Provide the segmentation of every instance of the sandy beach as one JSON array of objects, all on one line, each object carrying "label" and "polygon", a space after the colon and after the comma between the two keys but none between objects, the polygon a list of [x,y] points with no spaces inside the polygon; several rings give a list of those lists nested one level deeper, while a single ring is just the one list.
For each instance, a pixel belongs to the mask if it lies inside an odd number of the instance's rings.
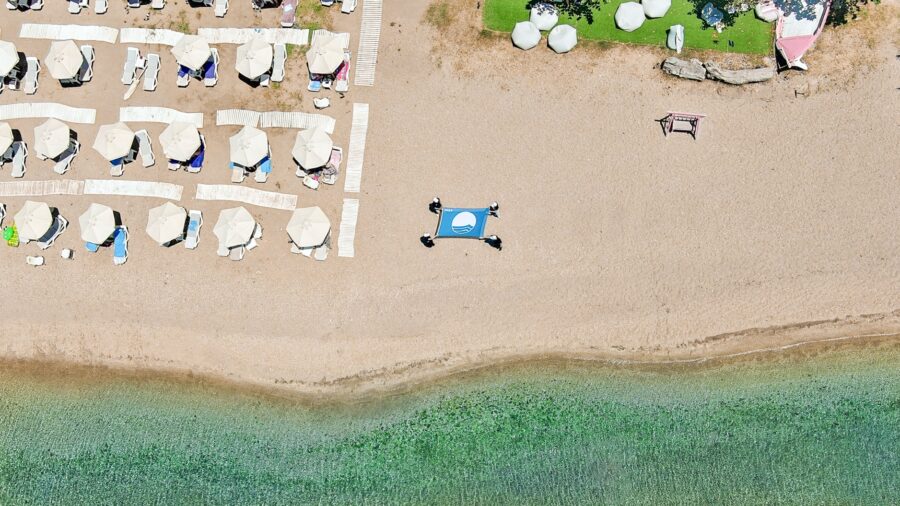
[{"label": "sandy beach", "polygon": [[[563,57],[541,46],[527,53],[510,48],[506,38],[479,33],[476,2],[453,3],[457,20],[441,31],[424,22],[427,2],[388,2],[385,6],[375,87],[354,87],[325,112],[336,119],[335,144],[347,148],[353,103],[369,103],[370,117],[361,194],[344,194],[342,181],[313,193],[296,179],[289,151],[296,131],[269,129],[275,171],[264,186],[247,179],[244,185],[299,195],[299,207],[321,205],[337,230],[343,197],[360,198],[355,257],[316,262],[290,253],[285,229],[290,212],[248,207],[266,230],[260,246],[239,263],[217,257],[212,228],[219,211],[234,204],[194,200],[196,183],[228,183],[228,139],[238,127],[214,127],[214,110],[225,108],[314,111],[301,51],[287,61],[287,78],[279,90],[250,89],[234,73],[235,46],[219,45],[223,70],[216,88],[176,88],[174,60],[166,47],[140,46],[163,57],[160,87],[154,94],[139,91],[125,104],[120,80],[126,45],[96,43],[95,79],[80,89],[63,89],[44,71],[36,96],[4,90],[0,104],[28,101],[97,108],[97,125],[74,125],[84,148],[65,178],[108,178],[108,164],[90,147],[99,125],[116,121],[122,105],[160,105],[205,114],[209,152],[201,175],[128,165],[124,178],[184,184],[183,207],[202,210],[206,219],[199,249],[159,248],[144,232],[148,209],[161,203],[158,199],[77,196],[45,198],[73,223],[38,269],[25,265],[24,256],[38,254],[36,245],[0,249],[3,325],[0,331],[0,357],[182,372],[303,392],[363,391],[519,357],[546,356],[658,361],[692,359],[838,337],[900,334],[900,173],[898,11],[896,3],[881,4],[863,23],[827,30],[807,59],[810,72],[781,74],[772,82],[744,87],[678,81],[658,71],[665,52],[655,48],[583,45]],[[118,4],[105,16],[67,14],[64,2],[47,3],[43,11],[0,16],[0,39],[16,41],[20,51],[44,59],[50,42],[17,38],[20,22],[166,27],[179,17],[182,2],[170,2],[162,19],[143,20],[147,10],[125,14]],[[418,240],[436,224],[426,205],[436,194],[449,206],[481,206],[497,199],[502,209],[488,230],[504,239],[499,252],[479,242],[445,241],[428,250]],[[116,208],[132,231],[128,264],[114,267],[109,253],[87,255],[80,244],[77,218],[93,200]],[[190,26],[277,26],[278,12],[252,13],[248,3],[233,1],[227,17],[217,20],[210,9],[188,9]],[[657,120],[673,109],[707,114],[699,139],[663,136]],[[361,9],[349,16],[334,13],[334,30],[351,32],[351,50],[356,51]],[[55,179],[50,164],[30,155],[25,180]],[[10,121],[30,143],[38,120]],[[3,198],[10,220],[26,198]],[[58,259],[59,247],[77,250],[72,263]],[[157,138],[164,125],[134,124]],[[7,164],[0,180],[11,181]]]}]

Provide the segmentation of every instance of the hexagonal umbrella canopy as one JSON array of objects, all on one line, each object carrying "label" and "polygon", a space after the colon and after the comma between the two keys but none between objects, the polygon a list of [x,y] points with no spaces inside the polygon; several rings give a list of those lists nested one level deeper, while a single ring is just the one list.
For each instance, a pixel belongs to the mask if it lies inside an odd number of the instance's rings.
[{"label": "hexagonal umbrella canopy", "polygon": [[513,44],[518,47],[524,50],[528,50],[536,46],[540,42],[541,36],[540,32],[535,24],[530,21],[523,21],[516,24],[511,35]]},{"label": "hexagonal umbrella canopy", "polygon": [[238,47],[235,66],[237,72],[249,79],[256,79],[268,71],[272,67],[274,54],[272,45],[260,38],[254,38],[246,43]]},{"label": "hexagonal umbrella canopy", "polygon": [[641,4],[634,2],[626,2],[619,5],[614,17],[616,25],[621,29],[627,32],[633,31],[640,27],[646,19],[644,10]]},{"label": "hexagonal umbrella canopy", "polygon": [[0,41],[0,76],[5,76],[12,70],[19,61],[17,49],[14,43],[7,41]]},{"label": "hexagonal umbrella canopy", "polygon": [[218,220],[214,228],[214,233],[219,240],[222,247],[229,248],[245,245],[249,242],[253,235],[256,226],[256,222],[252,215],[242,205],[240,207],[225,209],[220,212]]},{"label": "hexagonal umbrella canopy", "polygon": [[194,35],[186,34],[170,49],[171,53],[175,56],[177,63],[186,67],[192,70],[199,70],[209,59],[211,55],[210,48],[207,41],[200,36]]},{"label": "hexagonal umbrella canopy", "polygon": [[551,30],[548,36],[548,45],[557,53],[564,53],[569,51],[574,48],[577,43],[577,37],[576,30],[572,25],[561,24],[563,25],[558,25]]},{"label": "hexagonal umbrella canopy", "polygon": [[330,158],[333,146],[333,142],[324,129],[318,127],[298,132],[292,152],[294,159],[305,169],[312,169],[324,166]]},{"label": "hexagonal umbrella canopy", "polygon": [[148,223],[146,229],[147,234],[156,242],[162,245],[170,242],[183,236],[185,229],[187,217],[187,213],[185,209],[170,202],[167,202],[159,206],[150,209],[148,215]]},{"label": "hexagonal umbrella canopy", "polygon": [[531,7],[529,20],[540,30],[551,30],[557,23],[559,18],[558,15],[558,10],[556,7],[546,3],[542,3]]},{"label": "hexagonal umbrella canopy", "polygon": [[671,0],[642,0],[641,4],[647,18],[660,18],[666,15],[671,6]]},{"label": "hexagonal umbrella canopy", "polygon": [[44,236],[53,224],[53,217],[49,205],[43,202],[35,202],[30,200],[25,202],[23,206],[18,213],[14,216],[14,220],[19,237],[25,240],[37,240]]},{"label": "hexagonal umbrella canopy", "polygon": [[334,73],[344,60],[344,46],[342,40],[336,37],[331,37],[319,42],[308,50],[306,54],[309,71],[315,74],[330,74]]},{"label": "hexagonal umbrella canopy", "polygon": [[51,118],[34,128],[35,142],[34,147],[38,154],[48,158],[54,158],[60,155],[69,147],[71,131],[68,125],[54,118]]},{"label": "hexagonal umbrella canopy", "polygon": [[84,62],[84,57],[75,42],[71,40],[53,41],[48,53],[43,63],[54,79],[61,80],[73,79],[77,76]]},{"label": "hexagonal umbrella canopy", "polygon": [[134,142],[135,136],[134,132],[124,123],[118,121],[118,123],[103,125],[99,127],[97,136],[93,144],[93,148],[107,160],[111,161],[123,158],[130,153]]},{"label": "hexagonal umbrella canopy", "polygon": [[309,248],[321,246],[327,238],[331,228],[330,221],[321,209],[317,206],[315,207],[301,208],[295,209],[291,218],[287,226],[287,233],[294,244],[299,248]]},{"label": "hexagonal umbrella canopy", "polygon": [[93,203],[89,207],[86,212],[79,217],[79,223],[81,230],[81,237],[84,241],[95,244],[102,244],[108,240],[115,230],[116,225],[114,211],[109,207],[101,204]]},{"label": "hexagonal umbrella canopy", "polygon": [[159,139],[166,157],[172,160],[181,161],[188,161],[197,151],[201,145],[200,133],[194,124],[182,122],[173,122],[161,134]]},{"label": "hexagonal umbrella canopy", "polygon": [[246,167],[252,167],[261,161],[269,152],[269,146],[267,134],[263,131],[250,126],[244,126],[240,131],[229,139],[231,161],[239,165]]},{"label": "hexagonal umbrella canopy", "polygon": [[11,126],[6,122],[0,122],[0,156],[7,151],[14,141],[14,138]]}]

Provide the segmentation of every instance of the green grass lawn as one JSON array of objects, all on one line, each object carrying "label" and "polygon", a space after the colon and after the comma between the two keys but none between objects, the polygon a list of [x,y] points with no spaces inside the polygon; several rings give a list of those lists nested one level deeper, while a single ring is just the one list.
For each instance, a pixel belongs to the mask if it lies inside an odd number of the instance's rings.
[{"label": "green grass lawn", "polygon": [[[672,6],[664,18],[646,20],[642,26],[633,32],[626,32],[616,28],[614,18],[617,7],[626,0],[610,0],[594,13],[594,23],[589,25],[585,19],[575,21],[560,15],[560,23],[571,24],[577,29],[579,38],[597,40],[661,46],[665,46],[668,27],[681,23],[685,28],[685,48],[710,49],[740,53],[765,54],[772,52],[773,25],[756,19],[752,10],[740,15],[733,26],[727,28],[715,38],[715,30],[705,27],[703,22],[693,11],[693,4],[687,0],[672,0]],[[516,22],[528,20],[530,12],[524,8],[528,0],[485,0],[484,13],[484,23],[486,28],[494,31],[511,32]],[[733,47],[728,46],[729,39],[735,42]]]}]

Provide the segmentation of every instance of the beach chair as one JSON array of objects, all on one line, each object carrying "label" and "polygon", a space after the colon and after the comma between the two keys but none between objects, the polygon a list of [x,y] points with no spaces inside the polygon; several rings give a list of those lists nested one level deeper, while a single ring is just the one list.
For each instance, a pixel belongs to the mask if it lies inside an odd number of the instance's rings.
[{"label": "beach chair", "polygon": [[240,261],[244,258],[245,248],[244,246],[239,246],[230,249],[228,256],[230,260],[235,261]]},{"label": "beach chair", "polygon": [[204,136],[200,134],[201,143],[200,152],[193,157],[190,161],[185,168],[187,172],[192,173],[197,173],[201,172],[205,156],[206,145]]},{"label": "beach chair", "polygon": [[220,242],[218,247],[217,250],[217,255],[221,257],[225,257],[229,256],[229,249],[226,247]]},{"label": "beach chair", "polygon": [[321,5],[327,7],[334,5],[335,1],[336,0],[320,0]]},{"label": "beach chair", "polygon": [[84,64],[80,73],[79,81],[83,82],[87,82],[91,81],[93,74],[93,66],[95,55],[94,48],[90,45],[82,45],[80,48],[85,60]]},{"label": "beach chair", "polygon": [[272,169],[271,154],[270,152],[260,163],[256,171],[255,176],[255,181],[258,183],[265,183]]},{"label": "beach chair", "polygon": [[341,12],[345,14],[349,14],[353,12],[356,8],[359,0],[342,0]]},{"label": "beach chair", "polygon": [[95,0],[95,8],[94,10],[95,14],[105,14],[108,10],[108,0]]},{"label": "beach chair", "polygon": [[323,261],[327,259],[328,254],[328,250],[327,246],[323,245],[314,249],[314,256],[315,260],[319,261]]},{"label": "beach chair", "polygon": [[26,171],[26,160],[28,152],[26,144],[22,141],[15,141],[12,146],[13,152],[12,160],[13,168],[12,166],[11,176],[15,178],[19,178],[23,177]]},{"label": "beach chair", "polygon": [[110,177],[121,177],[124,173],[124,158],[120,158],[110,162]]},{"label": "beach chair", "polygon": [[335,184],[339,174],[340,166],[342,162],[343,154],[342,148],[338,147],[333,147],[329,161],[323,171],[323,175],[320,179],[322,183],[331,185]]},{"label": "beach chair", "polygon": [[282,5],[282,11],[280,23],[283,28],[291,28],[294,26],[296,18],[296,8],[298,4],[298,0],[283,0]]},{"label": "beach chair", "polygon": [[27,256],[26,261],[27,265],[34,266],[42,266],[46,263],[43,256]]},{"label": "beach chair", "polygon": [[245,171],[242,167],[231,162],[230,164],[231,176],[231,182],[238,184],[242,183],[245,177]]},{"label": "beach chair", "polygon": [[274,82],[282,82],[285,76],[285,64],[287,56],[286,44],[275,44],[274,47],[273,71],[270,79]]},{"label": "beach chair", "polygon": [[164,8],[166,4],[166,0],[152,0],[151,3],[151,9],[158,10],[160,10]]},{"label": "beach chair", "polygon": [[156,90],[158,83],[158,74],[160,67],[160,57],[158,54],[150,53],[147,57],[147,64],[144,72],[143,81],[143,90],[146,91],[151,92]]},{"label": "beach chair", "polygon": [[152,149],[152,142],[146,129],[139,131],[135,134],[138,140],[139,146],[138,152],[141,157],[143,167],[152,167],[155,163],[155,158]]},{"label": "beach chair", "polygon": [[200,230],[203,223],[201,210],[191,210],[189,213],[189,221],[185,241],[185,247],[188,249],[194,249],[198,246]]},{"label": "beach chair", "polygon": [[224,17],[227,13],[229,4],[228,0],[215,0],[215,16],[220,18]]},{"label": "beach chair", "polygon": [[4,219],[6,215],[6,204],[2,203],[0,203],[0,228],[2,228],[2,224]]},{"label": "beach chair", "polygon": [[16,1],[12,0],[6,0],[6,8],[9,10],[17,10],[18,8],[18,4]]},{"label": "beach chair", "polygon": [[349,88],[349,74],[351,58],[351,54],[349,51],[345,51],[344,61],[335,79],[334,86],[334,90],[339,93],[342,94],[347,92]]},{"label": "beach chair", "polygon": [[26,95],[31,95],[35,94],[39,86],[38,79],[41,68],[39,61],[36,57],[26,57],[27,66],[26,75],[25,74],[23,89]]},{"label": "beach chair", "polygon": [[307,88],[309,92],[317,92],[321,91],[322,87],[322,81],[315,79],[311,76],[310,81]]},{"label": "beach chair", "polygon": [[211,48],[211,64],[208,64],[204,71],[204,78],[203,82],[206,87],[212,87],[217,84],[218,76],[218,70],[219,58],[217,48]]},{"label": "beach chair", "polygon": [[126,226],[116,227],[116,231],[114,235],[113,245],[114,249],[113,256],[114,265],[122,265],[127,261],[128,253],[128,249],[127,245],[128,241],[128,231]]},{"label": "beach chair", "polygon": [[63,175],[70,169],[72,161],[73,161],[80,151],[80,142],[73,140],[62,158],[57,162],[55,164],[53,169],[56,174]]},{"label": "beach chair", "polygon": [[127,0],[127,7],[130,8],[135,8],[135,9],[140,7],[140,0]]},{"label": "beach chair", "polygon": [[48,249],[54,242],[66,229],[68,225],[68,221],[64,217],[57,215],[53,224],[46,234],[37,241],[38,247],[43,250]]},{"label": "beach chair", "polygon": [[168,161],[167,168],[172,171],[177,171],[181,169],[184,164],[180,161],[169,159]]},{"label": "beach chair", "polygon": [[137,65],[140,58],[140,52],[138,48],[132,47],[128,47],[127,50],[126,60],[121,81],[125,85],[131,85],[134,81]]},{"label": "beach chair", "polygon": [[184,66],[180,66],[177,75],[177,87],[187,87],[190,81],[191,71],[190,69]]},{"label": "beach chair", "polygon": [[71,14],[79,14],[81,10],[82,6],[79,0],[69,0],[68,3],[68,12]]},{"label": "beach chair", "polygon": [[93,253],[95,253],[100,250],[99,249],[99,245],[94,243],[89,242],[85,242],[85,247],[86,251]]}]

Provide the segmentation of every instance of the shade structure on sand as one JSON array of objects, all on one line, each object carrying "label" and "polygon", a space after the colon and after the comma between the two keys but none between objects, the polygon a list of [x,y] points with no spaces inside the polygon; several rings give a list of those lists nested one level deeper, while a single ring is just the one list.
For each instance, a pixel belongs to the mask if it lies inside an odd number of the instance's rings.
[{"label": "shade structure on sand", "polygon": [[647,18],[658,18],[662,17],[667,13],[671,6],[671,0],[642,0],[642,7]]},{"label": "shade structure on sand", "polygon": [[646,18],[641,4],[634,2],[627,2],[619,5],[614,17],[617,26],[621,29],[628,32],[634,31],[642,25]]},{"label": "shade structure on sand", "polygon": [[516,47],[526,50],[533,48],[540,42],[541,35],[536,25],[530,21],[524,21],[516,24],[511,35],[513,43]]},{"label": "shade structure on sand", "polygon": [[576,29],[570,25],[563,24],[555,27],[551,30],[548,36],[548,45],[557,53],[564,53],[569,51],[575,47],[577,40]]},{"label": "shade structure on sand", "polygon": [[114,124],[102,125],[98,130],[98,134],[92,147],[107,160],[111,161],[123,158],[130,153],[135,137],[134,133],[125,123],[119,122]]},{"label": "shade structure on sand", "polygon": [[325,241],[330,231],[331,226],[328,218],[320,208],[318,206],[312,207],[295,209],[291,218],[287,226],[287,232],[293,243],[299,248],[309,248],[321,246]]},{"label": "shade structure on sand", "polygon": [[211,53],[209,46],[206,40],[196,35],[184,35],[171,49],[171,53],[175,56],[177,63],[193,70],[199,70],[209,60]]},{"label": "shade structure on sand", "polygon": [[84,62],[84,57],[73,40],[65,40],[61,41],[55,41],[51,43],[49,51],[43,63],[54,79],[61,80],[72,79],[76,77]]},{"label": "shade structure on sand", "polygon": [[229,248],[245,245],[250,241],[256,227],[256,221],[249,212],[242,206],[240,207],[225,209],[220,212],[218,220],[214,228],[214,233],[219,240],[222,247]]},{"label": "shade structure on sand", "polygon": [[557,8],[549,4],[538,4],[531,8],[529,20],[540,30],[544,30],[544,31],[552,29],[558,23],[558,13]]},{"label": "shade structure on sand", "polygon": [[230,151],[231,161],[239,165],[246,167],[252,167],[261,161],[264,157],[268,155],[269,147],[267,134],[263,131],[250,126],[245,126],[236,134],[230,138]]},{"label": "shade structure on sand", "polygon": [[17,49],[14,43],[6,41],[0,41],[0,76],[5,76],[12,70],[19,61]]},{"label": "shade structure on sand", "polygon": [[92,202],[86,212],[79,217],[79,223],[81,230],[81,237],[84,241],[96,244],[102,244],[108,240],[115,230],[116,225],[114,212],[110,207]]},{"label": "shade structure on sand", "polygon": [[150,209],[148,216],[148,223],[146,229],[147,234],[156,242],[162,245],[179,238],[183,236],[186,224],[187,214],[185,209],[176,205],[171,202],[167,202],[159,206]]},{"label": "shade structure on sand", "polygon": [[272,45],[259,38],[253,38],[248,42],[238,47],[236,59],[235,68],[240,74],[249,79],[254,79],[258,78],[265,73],[272,67],[273,61],[273,50]]},{"label": "shade structure on sand", "polygon": [[201,141],[199,132],[194,124],[182,122],[173,122],[162,133],[159,138],[161,144],[166,157],[169,159],[183,162],[189,160],[197,151],[201,145]]},{"label": "shade structure on sand", "polygon": [[54,158],[60,155],[69,147],[70,141],[70,128],[64,123],[54,118],[51,118],[34,128],[35,142],[34,147],[38,154],[48,158]]},{"label": "shade structure on sand", "polygon": [[295,160],[305,169],[312,169],[324,166],[330,158],[333,145],[333,141],[322,128],[318,127],[298,132],[292,154]]},{"label": "shade structure on sand", "polygon": [[344,60],[344,48],[343,43],[338,37],[329,37],[323,42],[319,42],[308,50],[306,54],[309,71],[315,74],[330,74],[334,73]]},{"label": "shade structure on sand", "polygon": [[44,236],[53,224],[53,218],[50,207],[45,202],[35,202],[30,200],[25,202],[20,211],[14,216],[14,220],[18,234],[20,239],[29,240],[37,240]]},{"label": "shade structure on sand", "polygon": [[8,122],[0,122],[0,155],[6,152],[9,147],[11,146],[14,141],[14,139],[11,127]]}]

